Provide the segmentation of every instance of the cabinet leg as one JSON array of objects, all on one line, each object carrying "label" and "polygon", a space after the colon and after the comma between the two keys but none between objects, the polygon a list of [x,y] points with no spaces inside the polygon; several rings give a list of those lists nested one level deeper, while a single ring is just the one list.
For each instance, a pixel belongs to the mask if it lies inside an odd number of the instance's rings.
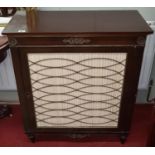
[{"label": "cabinet leg", "polygon": [[123,145],[125,143],[128,135],[129,134],[123,133],[121,134],[120,135],[120,141]]},{"label": "cabinet leg", "polygon": [[34,133],[27,133],[28,137],[32,143],[35,143],[36,138]]}]

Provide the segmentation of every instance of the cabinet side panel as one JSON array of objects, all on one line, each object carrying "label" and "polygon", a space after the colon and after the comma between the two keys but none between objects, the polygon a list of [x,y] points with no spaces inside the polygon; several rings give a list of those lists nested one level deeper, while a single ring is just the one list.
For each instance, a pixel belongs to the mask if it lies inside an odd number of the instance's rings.
[{"label": "cabinet side panel", "polygon": [[22,64],[21,62],[21,58],[20,51],[18,48],[11,48],[11,52],[12,56],[13,64],[16,80],[17,87],[20,103],[22,110],[24,126],[25,130],[27,133],[32,132],[33,128],[34,125],[32,125],[36,123],[32,122],[32,117],[30,113],[28,112],[30,111],[29,108],[31,105],[31,103],[27,102],[27,99],[25,94],[26,94],[24,82],[24,77],[23,72],[25,68]]},{"label": "cabinet side panel", "polygon": [[137,46],[139,47],[132,48],[130,49],[129,47],[128,52],[129,50],[126,64],[126,68],[124,82],[124,86],[123,90],[122,101],[120,117],[120,125],[119,127],[121,131],[126,132],[124,131],[129,131],[131,125],[133,110],[134,112],[134,105],[136,101],[136,97],[138,88],[138,84],[140,72],[142,60],[143,52],[144,47],[142,46]]}]

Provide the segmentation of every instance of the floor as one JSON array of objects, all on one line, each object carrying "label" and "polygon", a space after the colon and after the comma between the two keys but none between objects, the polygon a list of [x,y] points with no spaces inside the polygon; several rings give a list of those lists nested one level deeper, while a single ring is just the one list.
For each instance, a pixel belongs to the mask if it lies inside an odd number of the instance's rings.
[{"label": "floor", "polygon": [[32,144],[24,133],[23,125],[22,120],[21,110],[19,105],[15,105],[11,106],[13,114],[13,117],[8,117],[1,119],[0,120],[0,146],[25,147],[32,147],[30,146],[37,147],[45,146],[48,147],[52,146],[55,147],[80,147],[78,146],[85,147],[107,147],[114,146],[112,147],[129,146],[127,147],[133,146],[131,147],[140,146],[146,146],[146,144],[150,127],[151,111],[152,105],[147,105],[137,104],[135,107],[132,124],[130,133],[127,140],[125,144],[121,144],[118,138],[119,137],[108,137],[110,138],[104,137],[100,137],[91,139],[85,138],[82,139],[77,141],[76,140],[72,140],[68,138],[48,140],[39,140]]}]

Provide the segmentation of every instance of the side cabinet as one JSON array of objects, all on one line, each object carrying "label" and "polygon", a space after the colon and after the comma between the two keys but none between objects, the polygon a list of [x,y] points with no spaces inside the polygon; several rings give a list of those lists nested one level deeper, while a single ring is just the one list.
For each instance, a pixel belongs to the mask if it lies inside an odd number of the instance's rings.
[{"label": "side cabinet", "polygon": [[137,84],[143,48],[129,47],[131,46],[121,47],[77,47],[71,47],[23,47],[15,48],[12,53],[13,54],[14,66],[16,68],[18,81],[22,81],[19,84],[19,94],[21,94],[22,105],[25,118],[25,128],[28,135],[33,140],[36,134],[53,132],[55,134],[66,134],[75,137],[88,134],[97,134],[114,133],[119,134],[123,143],[128,133],[130,127],[134,103],[135,101]]},{"label": "side cabinet", "polygon": [[[31,28],[25,22],[26,17],[17,13],[6,28],[3,33],[8,35],[13,61],[19,97],[23,113],[25,131],[29,138],[34,141],[36,136],[43,135],[61,136],[65,135],[74,138],[81,138],[87,136],[92,136],[110,134],[115,134],[119,136],[122,143],[125,141],[130,129],[138,82],[146,35],[152,32],[141,17],[137,12],[122,12],[114,12],[42,12],[38,12],[36,27]],[[124,21],[129,17],[129,21],[120,23],[119,27],[115,21],[116,15]],[[74,27],[67,28],[72,23],[66,23],[74,16]],[[54,22],[45,21],[47,16]],[[25,32],[20,29],[25,25]],[[114,22],[108,24],[101,21]],[[135,17],[135,24],[133,27],[133,21]],[[107,17],[112,19],[107,21]],[[20,24],[17,22],[20,18]],[[118,27],[117,30],[114,24]],[[11,31],[14,26],[15,29]],[[92,18],[94,22],[91,22]],[[138,25],[140,23],[143,25]]]}]

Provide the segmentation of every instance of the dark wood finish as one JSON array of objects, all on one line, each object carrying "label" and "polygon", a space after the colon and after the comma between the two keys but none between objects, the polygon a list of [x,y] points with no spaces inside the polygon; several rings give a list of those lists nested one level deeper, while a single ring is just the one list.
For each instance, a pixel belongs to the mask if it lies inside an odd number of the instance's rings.
[{"label": "dark wood finish", "polygon": [[[3,33],[8,34],[18,34],[16,35],[23,34],[25,35],[30,34],[42,34],[40,35],[47,34],[45,35],[57,34],[68,33],[66,34],[73,33],[82,33],[87,34],[91,33],[96,34],[113,34],[120,33],[125,34],[130,33],[135,35],[136,34],[144,34],[151,33],[152,31],[141,16],[137,11],[53,11],[52,13],[47,11],[37,11],[36,16],[33,17],[36,22],[35,23],[35,29],[31,24],[29,28],[28,21],[30,19],[27,19],[25,14],[22,12],[16,14],[13,19],[10,23],[6,28]],[[23,31],[19,31],[21,30],[25,30],[25,32]]]},{"label": "dark wood finish", "polygon": [[0,63],[6,58],[7,54],[6,50],[9,48],[8,44],[8,40],[6,36],[0,36]]},{"label": "dark wood finish", "polygon": [[[44,134],[57,135],[64,134],[68,135],[69,134],[73,137],[82,137],[88,134],[92,135],[99,134],[117,134],[120,138],[121,142],[124,143],[126,139],[130,129],[132,114],[137,91],[137,87],[141,64],[145,43],[146,35],[152,33],[152,31],[137,11],[86,11],[46,12],[38,11],[34,16],[36,22],[30,24],[24,13],[18,12],[13,18],[4,31],[3,34],[7,34],[9,38],[9,44],[11,49],[19,96],[20,102],[23,110],[23,114],[25,130],[29,138],[34,142],[36,135]],[[56,52],[63,53],[76,52],[85,53],[93,53],[97,52],[106,53],[127,53],[127,58],[125,74],[125,78],[123,86],[123,91],[119,116],[118,128],[41,128],[37,128],[36,124],[32,94],[32,90],[31,86],[27,56],[27,53],[58,53]]]},{"label": "dark wood finish", "polygon": [[[90,35],[89,37],[83,36],[79,34],[79,36],[75,38],[82,39],[83,39],[90,42],[83,43],[83,45],[112,45],[110,44],[116,45],[120,44],[121,45],[133,45],[138,44],[138,40],[137,36],[128,36],[124,35],[120,36],[114,35],[111,36],[111,35],[104,36],[100,35]],[[49,37],[37,37],[33,36],[29,37],[29,35],[27,38],[27,42],[25,42],[25,37],[22,37],[10,38],[10,41],[14,40],[15,43],[16,41],[16,46],[29,46],[38,44],[46,46],[55,45],[68,45],[69,43],[67,43],[70,41],[70,42],[71,45],[74,42],[73,37],[69,37],[69,40],[68,42],[66,41],[68,38],[68,37],[61,36],[57,36],[53,37],[53,35],[52,35],[49,40]],[[144,40],[145,40],[145,36],[142,36]]]},{"label": "dark wood finish", "polygon": [[15,14],[16,10],[16,8],[14,7],[0,7],[0,16],[5,17],[11,16]]},{"label": "dark wood finish", "polygon": [[2,47],[8,43],[8,38],[5,36],[0,36],[0,49],[2,49]]}]

